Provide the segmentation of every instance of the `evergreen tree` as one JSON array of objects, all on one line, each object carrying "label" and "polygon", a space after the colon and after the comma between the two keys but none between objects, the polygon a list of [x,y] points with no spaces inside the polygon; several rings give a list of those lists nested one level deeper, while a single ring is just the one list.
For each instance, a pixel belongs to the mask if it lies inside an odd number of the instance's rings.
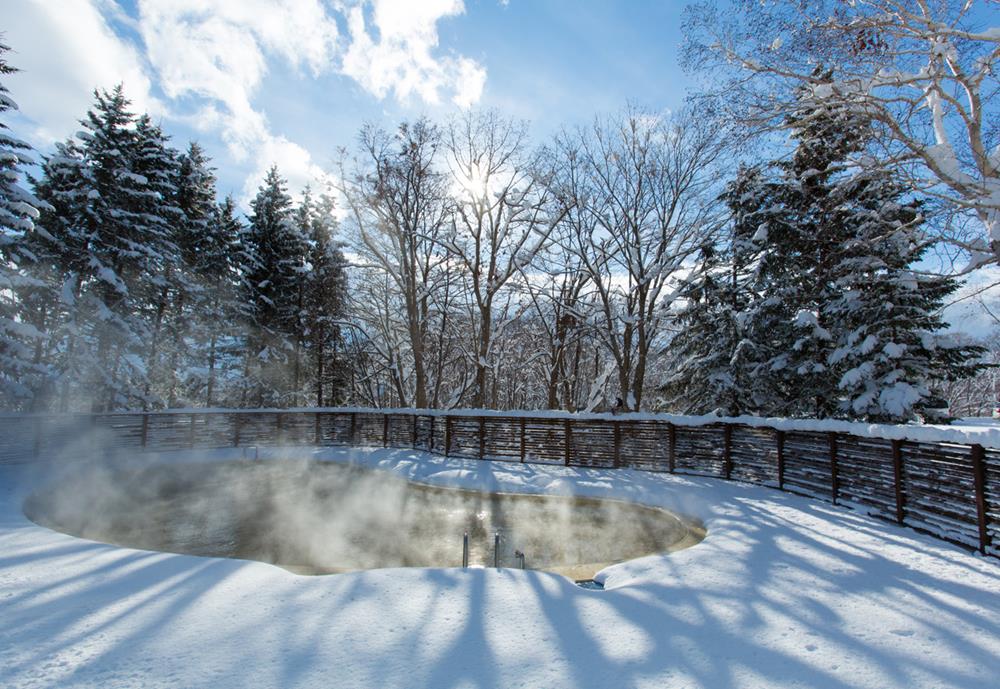
[{"label": "evergreen tree", "polygon": [[827,307],[839,335],[829,358],[841,393],[839,414],[872,421],[907,421],[926,406],[932,394],[928,380],[955,380],[976,374],[982,348],[961,344],[941,332],[947,325],[939,315],[946,299],[958,286],[953,279],[914,272],[911,267],[920,261],[929,245],[920,231],[921,218],[918,203],[902,201],[903,191],[886,173],[861,173],[844,180],[838,187],[836,196],[843,199],[841,222],[855,228],[855,235],[841,247],[836,294]]},{"label": "evergreen tree", "polygon": [[[786,275],[783,300],[790,310],[792,340],[784,370],[796,398],[787,411],[793,414],[823,417],[835,414],[839,406],[838,378],[828,362],[836,344],[838,325],[827,307],[839,294],[838,279],[842,271],[841,258],[844,247],[853,242],[857,229],[851,218],[855,201],[840,192],[840,187],[850,176],[848,156],[863,149],[869,127],[864,118],[844,107],[830,108],[815,105],[804,95],[802,107],[788,120],[797,146],[790,161],[776,164],[784,172],[779,191],[788,221],[783,237],[784,245],[778,249]],[[817,70],[817,77],[828,80],[833,77],[829,71]]]},{"label": "evergreen tree", "polygon": [[138,147],[134,115],[128,110],[129,103],[120,84],[111,92],[95,92],[95,105],[82,122],[85,131],[80,134],[84,165],[80,168],[83,173],[76,183],[86,200],[83,210],[83,222],[86,234],[88,267],[82,297],[77,306],[84,311],[85,334],[93,343],[87,391],[92,395],[91,409],[98,411],[127,407],[137,400],[145,398],[146,384],[143,351],[148,335],[141,299],[146,288],[147,270],[161,235],[159,226],[151,226],[144,207],[149,201],[147,179],[133,170]]},{"label": "evergreen tree", "polygon": [[[26,317],[20,299],[30,293],[36,297],[49,296],[46,283],[33,278],[29,273],[39,258],[30,248],[41,202],[22,185],[22,165],[31,165],[30,146],[12,135],[7,125],[0,119],[0,408],[21,408],[30,405],[42,381],[47,378],[47,365],[36,356],[42,346],[43,332]],[[6,87],[0,82],[0,115],[17,108]],[[10,48],[0,43],[0,76],[4,77],[18,71],[6,63],[4,55]]]},{"label": "evergreen tree", "polygon": [[802,108],[788,123],[798,144],[790,160],[772,163],[768,169],[742,174],[725,195],[733,215],[734,236],[749,248],[745,283],[735,292],[747,295],[738,319],[743,335],[737,359],[749,392],[748,408],[761,415],[829,417],[839,409],[838,381],[828,362],[836,343],[826,306],[837,294],[836,282],[840,248],[854,230],[837,216],[843,200],[834,191],[844,174],[846,155],[860,148],[865,124],[848,111],[831,112],[815,108],[804,100]]},{"label": "evergreen tree", "polygon": [[730,362],[736,343],[736,322],[728,306],[731,298],[726,282],[727,272],[723,267],[716,247],[708,244],[702,247],[699,265],[681,288],[680,295],[686,304],[675,320],[679,330],[670,343],[668,351],[672,372],[662,390],[668,403],[680,412],[691,414],[704,414],[717,411],[728,416],[739,413],[733,391],[736,382]]},{"label": "evergreen tree", "polygon": [[303,200],[295,211],[295,224],[303,243],[301,247],[302,253],[299,257],[299,264],[295,270],[293,302],[290,306],[293,319],[289,325],[294,345],[292,360],[292,386],[293,394],[290,403],[294,406],[301,406],[308,376],[307,352],[309,338],[306,309],[306,302],[311,280],[311,266],[308,261],[311,256],[311,241],[312,227],[315,217],[315,210],[310,187],[307,185],[303,193]]},{"label": "evergreen tree", "polygon": [[295,220],[291,199],[285,188],[286,182],[279,174],[276,167],[272,166],[251,205],[252,213],[245,236],[247,261],[244,277],[244,301],[249,328],[246,373],[251,389],[247,401],[260,406],[278,406],[288,404],[293,394],[291,369],[295,352],[295,334],[299,319],[299,277],[302,271],[305,254],[305,243]]},{"label": "evergreen tree", "polygon": [[349,377],[347,357],[341,332],[341,324],[347,316],[347,290],[346,261],[339,243],[335,240],[336,224],[333,198],[324,194],[319,200],[309,221],[309,263],[302,321],[303,329],[312,359],[315,400],[318,407],[344,402]]},{"label": "evergreen tree", "polygon": [[[176,191],[176,201],[180,215],[175,234],[184,276],[173,305],[174,323],[170,336],[173,343],[170,368],[181,374],[168,391],[168,404],[193,404],[205,399],[205,388],[215,386],[207,380],[214,377],[214,349],[219,337],[219,319],[226,316],[219,307],[221,300],[231,301],[234,276],[236,233],[229,227],[225,231],[234,233],[231,238],[220,237],[220,232],[214,172],[206,155],[197,143],[192,142],[179,158]],[[223,288],[224,294],[215,293]]]},{"label": "evergreen tree", "polygon": [[790,361],[798,391],[813,403],[804,405],[800,413],[843,416],[881,421],[907,421],[924,405],[931,394],[927,382],[933,375],[951,380],[975,372],[979,349],[954,345],[939,333],[946,325],[938,314],[945,298],[958,287],[954,280],[917,274],[910,269],[927,250],[918,203],[904,200],[905,192],[886,172],[862,172],[850,165],[849,155],[863,150],[871,131],[866,121],[850,108],[824,106],[804,97],[802,109],[790,120],[799,143],[791,163],[786,165],[788,196],[797,206],[794,215],[802,241],[801,263],[795,265],[802,286],[795,321],[798,330]]},{"label": "evergreen tree", "polygon": [[185,328],[184,304],[191,289],[183,264],[179,245],[185,225],[185,216],[177,202],[180,165],[176,151],[168,145],[168,139],[146,114],[138,118],[135,130],[135,157],[132,163],[133,172],[145,181],[139,207],[145,222],[144,256],[142,271],[144,275],[137,286],[136,301],[144,308],[148,341],[147,350],[144,354],[145,368],[149,371],[143,403],[148,406],[166,397],[167,406],[175,406],[175,392],[177,385],[178,360],[183,348],[182,335]]},{"label": "evergreen tree", "polygon": [[[241,241],[245,228],[236,216],[235,207],[232,197],[226,197],[222,204],[216,207],[210,224],[200,243],[198,270],[202,291],[193,334],[194,342],[204,354],[203,394],[206,406],[211,407],[221,400],[233,404],[236,400],[218,395],[219,383],[222,376],[238,365],[238,361],[246,356],[246,342],[236,326],[241,313],[238,302],[243,251]],[[229,328],[219,328],[220,324],[226,324]]]},{"label": "evergreen tree", "polygon": [[173,232],[180,214],[175,205],[176,155],[160,130],[145,117],[136,120],[120,85],[110,92],[95,91],[95,103],[82,122],[84,130],[45,160],[42,179],[37,183],[38,194],[50,205],[39,220],[45,232],[42,248],[46,264],[46,278],[60,283],[60,320],[50,324],[49,333],[58,354],[61,387],[59,408],[65,409],[88,400],[94,411],[150,404],[150,365],[156,363],[157,330],[167,310],[178,258]]},{"label": "evergreen tree", "polygon": [[185,264],[194,267],[200,273],[208,272],[211,265],[203,254],[206,241],[210,243],[215,235],[212,229],[217,219],[218,207],[216,203],[216,178],[209,160],[201,146],[195,142],[190,142],[187,151],[180,156],[177,186],[177,204],[183,215],[183,227],[179,234],[178,241]]},{"label": "evergreen tree", "polygon": [[[849,165],[849,156],[865,147],[866,123],[850,110],[824,107],[805,98],[789,124],[798,143],[791,160],[772,164],[773,178],[760,173],[741,177],[727,195],[733,213],[734,236],[748,246],[746,280],[740,280],[739,253],[734,251],[732,291],[703,292],[720,301],[738,294],[748,295],[745,305],[732,301],[736,324],[742,333],[727,372],[732,378],[742,375],[751,397],[750,408],[759,414],[824,417],[833,415],[876,420],[908,421],[930,395],[926,382],[938,369],[951,379],[975,371],[976,348],[950,346],[938,333],[944,324],[936,313],[946,296],[956,288],[954,281],[917,275],[908,269],[925,251],[917,205],[903,201],[903,191],[884,175],[861,174]],[[725,345],[732,340],[724,326],[720,338]],[[713,313],[713,307],[702,305],[700,313]],[[719,355],[709,358],[718,369]]]},{"label": "evergreen tree", "polygon": [[82,152],[73,140],[56,144],[56,152],[43,158],[41,179],[35,182],[36,195],[44,202],[32,251],[39,258],[33,269],[33,276],[49,288],[21,295],[21,304],[27,319],[46,335],[40,358],[48,362],[51,370],[51,388],[39,393],[36,406],[54,405],[58,411],[68,411],[84,372],[89,370],[88,344],[84,336],[84,322],[79,304],[90,269],[88,258],[88,239],[84,213],[87,191],[79,182],[86,174]]},{"label": "evergreen tree", "polygon": [[757,412],[767,401],[770,390],[761,371],[771,364],[776,351],[772,344],[773,314],[756,301],[754,290],[768,267],[761,254],[770,226],[778,220],[767,197],[771,192],[760,170],[742,168],[721,197],[731,211],[728,226],[717,244],[702,247],[700,263],[682,289],[687,304],[678,317],[679,332],[667,350],[672,372],[665,390],[671,405],[688,413],[700,414],[714,412],[730,415]]}]

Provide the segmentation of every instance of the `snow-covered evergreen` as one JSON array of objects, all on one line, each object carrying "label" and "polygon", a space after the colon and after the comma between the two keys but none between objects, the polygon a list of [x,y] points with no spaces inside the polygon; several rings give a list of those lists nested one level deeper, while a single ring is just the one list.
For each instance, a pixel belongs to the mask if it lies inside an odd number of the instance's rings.
[{"label": "snow-covered evergreen", "polygon": [[738,322],[730,306],[733,292],[726,283],[728,274],[713,244],[706,244],[701,250],[698,267],[681,290],[680,295],[686,304],[676,317],[677,335],[671,340],[669,348],[671,372],[664,384],[663,391],[670,406],[686,413],[701,414],[717,411],[724,415],[739,415],[741,393],[731,355],[736,351],[739,335]]},{"label": "snow-covered evergreen", "polygon": [[274,406],[287,404],[295,392],[292,379],[301,294],[299,288],[300,275],[304,272],[305,239],[295,219],[292,200],[286,190],[286,182],[275,167],[271,167],[251,204],[252,212],[245,238],[247,261],[243,282],[244,292],[243,301],[249,326],[246,372],[248,389],[246,403],[259,406]]},{"label": "snow-covered evergreen", "polygon": [[[236,396],[227,393],[241,387],[236,380],[242,372],[246,339],[238,324],[242,322],[239,298],[241,281],[243,224],[237,217],[233,198],[228,196],[215,209],[207,231],[199,245],[199,260],[196,275],[200,276],[202,289],[198,312],[192,323],[192,341],[203,354],[201,367],[195,367],[194,372],[203,371],[197,391],[203,394],[191,394],[194,400],[204,400],[205,406],[211,407],[219,400],[235,404]],[[197,375],[189,375],[189,386],[198,380]],[[227,328],[218,328],[219,323],[228,324]]]},{"label": "snow-covered evergreen", "polygon": [[760,169],[740,168],[734,181],[729,184],[721,198],[729,208],[730,216],[728,227],[716,245],[707,244],[702,247],[698,263],[680,291],[685,305],[676,316],[676,333],[667,350],[667,376],[663,391],[670,407],[690,413],[718,412],[733,415],[756,410],[772,392],[770,385],[776,382],[769,368],[781,346],[776,347],[774,309],[755,302],[754,288],[772,264],[762,253],[771,226],[777,223],[776,207],[768,201],[769,188],[763,183]]},{"label": "snow-covered evergreen", "polygon": [[[0,118],[0,407],[19,406],[29,403],[40,382],[45,378],[47,367],[39,348],[43,333],[35,324],[25,319],[20,303],[29,293],[38,294],[44,290],[45,284],[32,277],[30,273],[38,259],[31,246],[41,203],[23,184],[23,167],[32,163],[31,146],[12,135],[5,121]],[[0,117],[18,107],[4,84],[0,82]],[[18,71],[7,63],[5,54],[10,48],[0,43],[0,78]]]},{"label": "snow-covered evergreen", "polygon": [[827,308],[840,334],[829,360],[842,393],[840,413],[873,421],[906,420],[922,410],[933,395],[931,380],[953,380],[974,374],[979,350],[941,332],[946,325],[939,314],[946,298],[957,289],[956,280],[923,274],[914,269],[929,246],[920,229],[921,220],[918,203],[901,201],[902,191],[886,174],[862,173],[846,181],[840,190],[854,201],[848,222],[856,228],[855,238],[843,244],[836,296]]},{"label": "snow-covered evergreen", "polygon": [[[184,153],[180,153],[176,193],[176,203],[182,215],[175,236],[186,278],[174,302],[175,320],[172,370],[178,371],[179,378],[168,396],[168,405],[214,404],[220,359],[220,340],[230,347],[239,335],[235,301],[239,267],[239,246],[241,226],[236,218],[232,200],[227,198],[222,207],[216,204],[216,177],[207,157],[198,143],[192,142]],[[220,329],[220,323],[228,324],[228,329]]]},{"label": "snow-covered evergreen", "polygon": [[688,411],[707,411],[718,406],[731,413],[744,409],[759,414],[783,416],[841,416],[871,420],[905,421],[914,417],[932,395],[928,382],[934,377],[951,379],[975,372],[978,348],[952,344],[940,332],[946,326],[939,314],[944,298],[958,287],[954,280],[920,274],[913,267],[927,249],[918,204],[905,199],[904,191],[885,173],[862,172],[848,165],[848,156],[865,145],[866,122],[847,109],[832,109],[805,102],[788,123],[798,144],[790,160],[778,162],[763,170],[742,171],[725,196],[731,211],[733,248],[724,266],[708,251],[697,276],[687,287],[688,308],[680,314],[681,332],[670,346],[677,368],[667,388]]},{"label": "snow-covered evergreen", "polygon": [[74,180],[79,217],[86,240],[86,264],[81,280],[82,294],[76,305],[89,347],[84,393],[90,395],[92,410],[104,410],[133,405],[145,397],[147,369],[141,355],[149,334],[143,314],[143,293],[149,286],[149,270],[158,258],[157,246],[163,239],[161,226],[150,218],[144,206],[151,200],[148,179],[134,170],[138,149],[134,115],[129,109],[129,104],[120,85],[111,92],[95,91],[95,103],[82,122],[84,130],[77,134],[84,163],[77,168],[81,174]]},{"label": "snow-covered evergreen", "polygon": [[145,189],[140,207],[146,226],[144,277],[136,287],[142,291],[136,298],[143,307],[148,335],[144,359],[147,376],[143,402],[147,406],[158,401],[150,386],[166,395],[167,406],[175,406],[179,358],[183,349],[182,334],[186,326],[183,310],[191,289],[181,259],[179,244],[184,226],[184,214],[177,202],[180,167],[177,152],[171,148],[161,129],[152,123],[147,114],[138,118],[135,130],[135,152],[132,167],[134,174],[145,180]]},{"label": "snow-covered evergreen", "polygon": [[309,241],[308,256],[309,270],[305,273],[304,296],[301,314],[301,331],[309,354],[304,366],[310,371],[304,380],[312,390],[312,402],[319,406],[341,403],[347,400],[348,356],[344,343],[343,324],[347,317],[347,263],[340,244],[335,237],[337,226],[334,214],[334,199],[328,195],[321,195],[315,205],[303,203],[300,210],[300,222]]}]

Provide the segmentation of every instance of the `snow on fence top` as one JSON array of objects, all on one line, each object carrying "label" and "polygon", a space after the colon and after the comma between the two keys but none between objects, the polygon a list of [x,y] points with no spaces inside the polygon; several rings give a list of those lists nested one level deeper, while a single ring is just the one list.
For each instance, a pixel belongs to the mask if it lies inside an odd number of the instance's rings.
[{"label": "snow on fence top", "polygon": [[[262,408],[240,409],[216,408],[188,408],[149,412],[135,411],[107,413],[101,416],[147,414],[154,415],[172,414],[295,413],[313,413],[317,412],[373,414],[397,414],[427,416],[484,417],[543,419],[653,421],[667,422],[680,426],[701,426],[725,423],[788,431],[830,432],[848,434],[858,437],[921,442],[942,442],[1000,448],[1000,423],[976,425],[967,422],[950,425],[922,424],[874,424],[828,419],[800,419],[748,416],[724,417],[712,415],[694,416],[646,412],[617,414],[535,410],[500,411],[487,409],[433,409],[342,407],[329,408],[300,407],[296,408]],[[61,415],[0,414],[0,418]]]}]

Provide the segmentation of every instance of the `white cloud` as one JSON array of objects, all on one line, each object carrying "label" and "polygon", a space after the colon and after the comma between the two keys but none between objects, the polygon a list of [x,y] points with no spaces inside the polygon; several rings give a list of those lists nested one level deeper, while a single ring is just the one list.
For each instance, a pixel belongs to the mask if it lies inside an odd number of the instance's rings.
[{"label": "white cloud", "polygon": [[156,70],[165,92],[174,97],[193,94],[220,100],[238,115],[245,109],[267,70],[267,55],[276,55],[295,67],[308,67],[315,76],[328,69],[334,58],[338,35],[335,19],[327,15],[323,3],[318,0],[286,0],[282,2],[267,0],[140,0],[140,28],[150,61]]},{"label": "white cloud", "polygon": [[298,69],[306,68],[315,76],[331,68],[339,36],[336,23],[319,0],[296,0],[281,2],[246,0],[237,3],[224,0],[141,0],[138,26],[163,91],[172,98],[195,97],[206,100],[189,119],[200,131],[218,131],[236,162],[257,160],[257,170],[247,181],[247,188],[255,188],[265,169],[275,162],[296,188],[305,183],[304,179],[319,172],[306,150],[281,135],[273,133],[265,115],[254,107],[253,98],[267,72],[269,56],[276,56]]},{"label": "white cloud", "polygon": [[[24,67],[29,73],[11,86],[25,113],[37,123],[36,139],[46,143],[71,133],[91,101],[93,86],[109,87],[122,81],[137,110],[185,122],[207,135],[221,137],[235,163],[256,162],[243,192],[253,192],[269,165],[276,164],[295,190],[322,173],[306,149],[287,138],[254,101],[275,58],[310,76],[345,74],[378,98],[394,97],[402,102],[415,97],[433,105],[445,98],[464,108],[480,100],[486,77],[485,69],[469,57],[438,54],[438,21],[465,12],[461,0],[138,0],[138,17],[130,17],[112,0],[29,0],[18,3],[0,3],[0,21],[15,52],[10,63]],[[126,26],[140,37],[146,53],[115,33],[113,28]],[[149,94],[154,79],[172,112]],[[351,35],[341,36],[337,17],[346,19]]]},{"label": "white cloud", "polygon": [[38,144],[48,144],[79,130],[78,121],[93,102],[92,93],[95,88],[111,88],[121,81],[136,110],[158,115],[163,114],[163,105],[150,95],[150,80],[145,71],[142,58],[136,48],[117,36],[95,5],[88,0],[23,0],[0,3],[0,24],[5,34],[5,41],[12,49],[7,61],[23,71],[10,77],[8,85],[20,107],[22,115],[35,126],[29,136]]},{"label": "white cloud", "polygon": [[249,207],[251,199],[255,196],[258,189],[271,165],[276,165],[280,173],[288,182],[291,193],[295,197],[308,184],[315,190],[325,189],[331,183],[330,175],[314,162],[310,154],[306,149],[282,136],[273,136],[262,142],[257,152],[255,170],[247,178],[244,185],[240,202],[245,207]]},{"label": "white cloud", "polygon": [[442,91],[450,92],[454,103],[462,107],[470,106],[480,99],[486,76],[486,70],[472,59],[461,57],[435,57],[433,53],[438,46],[437,22],[444,18],[463,14],[464,8],[463,0],[372,0],[372,25],[379,32],[377,41],[370,36],[363,6],[355,6],[349,10],[349,29],[352,41],[344,57],[342,70],[375,96],[385,98],[391,91],[399,101],[405,101],[415,95],[427,103],[439,104]]},{"label": "white cloud", "polygon": [[440,19],[464,12],[462,0],[433,0],[425,3],[406,0],[374,0],[370,10],[380,37],[375,43],[365,28],[364,11],[368,5],[338,4],[339,11],[349,17],[351,44],[344,50],[335,19],[321,0],[295,0],[280,2],[269,0],[140,0],[140,31],[164,92],[172,98],[195,96],[208,100],[191,120],[202,131],[218,128],[234,160],[257,159],[257,171],[248,179],[244,191],[251,194],[271,163],[277,164],[294,190],[322,172],[305,149],[270,129],[266,116],[254,107],[253,99],[267,72],[268,58],[275,55],[297,69],[308,69],[313,76],[340,71],[381,99],[392,93],[401,101],[415,94],[427,103],[439,103],[439,91],[451,90],[455,104],[466,107],[479,100],[487,72],[469,58],[436,58],[431,54],[438,42],[436,24]]},{"label": "white cloud", "polygon": [[461,108],[471,107],[480,100],[487,76],[486,69],[474,61],[465,57],[458,59],[458,75],[453,102]]}]

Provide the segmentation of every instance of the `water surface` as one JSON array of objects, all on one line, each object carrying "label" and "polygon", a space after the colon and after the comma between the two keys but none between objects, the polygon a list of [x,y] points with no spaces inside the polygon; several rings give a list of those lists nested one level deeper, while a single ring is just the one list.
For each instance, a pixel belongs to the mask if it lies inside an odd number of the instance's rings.
[{"label": "water surface", "polygon": [[515,551],[523,551],[526,567],[557,572],[580,580],[609,564],[654,553],[676,550],[698,543],[705,534],[700,525],[661,509],[618,501],[586,498],[479,492],[417,484],[384,472],[329,462],[271,460],[215,463],[155,465],[143,468],[78,472],[48,484],[29,498],[24,511],[36,523],[76,536],[129,547],[197,555],[251,559],[272,563],[302,574],[319,574],[384,567],[452,567],[461,565],[463,533],[469,532],[471,565],[493,565],[494,533],[501,533],[500,566],[517,566]]}]

